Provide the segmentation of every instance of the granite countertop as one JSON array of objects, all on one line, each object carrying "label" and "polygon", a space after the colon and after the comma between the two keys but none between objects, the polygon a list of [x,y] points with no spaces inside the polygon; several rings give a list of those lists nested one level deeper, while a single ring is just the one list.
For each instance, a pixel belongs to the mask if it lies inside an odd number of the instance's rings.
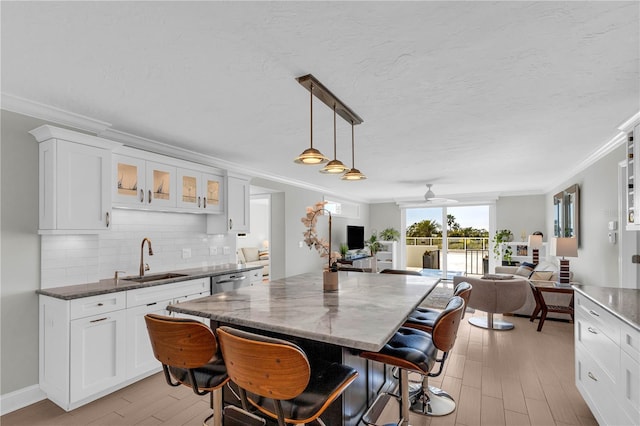
[{"label": "granite countertop", "polygon": [[238,272],[242,272],[262,268],[262,266],[248,266],[244,264],[229,264],[216,265],[178,270],[149,273],[146,275],[154,275],[164,273],[170,273],[181,274],[182,276],[141,283],[126,280],[127,277],[121,277],[116,284],[115,279],[105,279],[98,282],[66,286],[47,289],[42,289],[36,290],[37,294],[53,297],[65,300],[69,300],[97,295],[124,291],[191,280],[200,278],[204,278]]},{"label": "granite countertop", "polygon": [[355,349],[374,351],[379,351],[406,319],[407,315],[418,306],[439,281],[437,277],[410,276],[404,275],[339,272],[339,290],[335,292],[322,292],[322,274],[303,274],[279,280],[271,281],[269,285],[246,287],[168,306],[168,310],[207,318],[224,323],[298,337]]},{"label": "granite countertop", "polygon": [[640,331],[640,290],[614,287],[605,287],[582,285],[576,284],[571,286],[578,292],[582,294],[608,311],[629,325]]}]

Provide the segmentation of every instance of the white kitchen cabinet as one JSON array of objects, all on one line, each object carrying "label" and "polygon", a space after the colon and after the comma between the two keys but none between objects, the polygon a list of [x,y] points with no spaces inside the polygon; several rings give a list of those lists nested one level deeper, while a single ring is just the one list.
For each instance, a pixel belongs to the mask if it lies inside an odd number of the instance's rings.
[{"label": "white kitchen cabinet", "polygon": [[96,233],[108,230],[110,226],[111,202],[109,187],[111,176],[111,151],[121,144],[95,137],[45,125],[30,131],[39,143],[39,232],[43,234]]},{"label": "white kitchen cabinet", "polygon": [[223,176],[191,169],[177,168],[177,185],[179,193],[177,203],[178,207],[196,212],[215,213],[222,213],[224,206],[223,196],[224,192]]},{"label": "white kitchen cabinet", "polygon": [[176,185],[176,167],[171,165],[147,160],[138,157],[114,154],[113,167],[113,177],[112,184],[114,205],[123,207],[127,206],[144,209],[159,209],[176,207],[177,192]]},{"label": "white kitchen cabinet", "polygon": [[237,176],[227,176],[227,189],[228,199],[227,217],[228,231],[237,233],[242,232],[249,232],[250,222],[250,203],[249,199],[250,191],[250,186],[249,179]]},{"label": "white kitchen cabinet", "polygon": [[[170,284],[150,287],[127,291],[127,346],[126,375],[128,379],[139,377],[155,371],[159,371],[161,366],[154,356],[147,331],[144,316],[149,313],[153,313],[162,315],[173,316],[166,308],[169,304],[178,303],[192,298],[203,297],[210,294],[210,278],[203,278]],[[200,320],[200,318],[190,317]]]},{"label": "white kitchen cabinet", "polygon": [[627,324],[581,293],[575,292],[575,350],[576,356],[575,369],[576,385],[599,424],[640,424],[640,365],[637,358],[640,332]]},{"label": "white kitchen cabinet", "polygon": [[99,393],[123,382],[126,374],[125,367],[125,341],[126,319],[124,309],[70,321],[70,394],[69,398],[72,403]]},{"label": "white kitchen cabinet", "polygon": [[64,409],[69,411],[132,383],[161,369],[161,365],[153,355],[144,318],[147,313],[170,314],[166,309],[167,305],[194,298],[210,295],[210,278],[200,278],[192,280],[68,300],[43,295],[39,296],[40,361],[39,366],[40,386],[49,399]]},{"label": "white kitchen cabinet", "polygon": [[263,268],[258,268],[260,269],[255,269],[247,271],[247,274],[249,274],[250,282],[250,286],[252,286],[257,285],[262,283],[263,275]]}]

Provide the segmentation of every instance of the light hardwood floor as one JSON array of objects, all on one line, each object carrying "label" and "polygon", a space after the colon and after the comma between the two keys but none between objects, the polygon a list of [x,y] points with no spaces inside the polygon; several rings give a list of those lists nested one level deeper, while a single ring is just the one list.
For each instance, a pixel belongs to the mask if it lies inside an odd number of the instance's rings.
[{"label": "light hardwood floor", "polygon": [[[467,426],[480,425],[494,426],[505,425],[598,425],[575,386],[574,373],[573,324],[547,320],[541,333],[536,332],[536,325],[521,317],[505,317],[517,326],[512,331],[488,331],[471,326],[467,321],[468,313],[461,325],[456,342],[442,376],[430,379],[430,384],[443,388],[451,394],[457,402],[457,410],[446,417],[428,418],[416,415],[410,419],[413,426],[463,425]],[[151,377],[68,413],[46,400],[0,417],[1,426],[24,425],[176,425],[199,425],[209,413],[208,397],[198,397],[187,387],[170,388],[160,373]]]}]

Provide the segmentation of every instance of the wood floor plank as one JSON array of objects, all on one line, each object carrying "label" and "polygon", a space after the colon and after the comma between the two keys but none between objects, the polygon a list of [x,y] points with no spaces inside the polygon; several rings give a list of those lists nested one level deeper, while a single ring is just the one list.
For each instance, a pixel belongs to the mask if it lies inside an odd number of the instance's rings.
[{"label": "wood floor plank", "polygon": [[530,420],[528,415],[518,412],[511,411],[509,410],[505,410],[505,423],[510,426],[531,426]]},{"label": "wood floor plank", "polygon": [[484,426],[504,426],[505,424],[504,406],[501,398],[495,398],[490,396],[482,395],[481,406],[481,417],[480,424]]},{"label": "wood floor plank", "polygon": [[523,391],[519,380],[513,377],[503,377],[501,381],[502,387],[503,402],[505,410],[508,410],[527,415],[527,409]]},{"label": "wood floor plank", "polygon": [[482,368],[482,373],[481,384],[482,394],[488,396],[496,398],[502,399],[502,387],[500,374],[498,372],[495,367],[486,367],[486,366]]},{"label": "wood floor plank", "polygon": [[466,360],[464,370],[463,381],[463,385],[468,386],[474,387],[480,389],[482,384],[482,362],[478,361]]},{"label": "wood floor plank", "polygon": [[555,425],[555,422],[546,401],[542,400],[534,399],[527,398],[526,401],[530,422],[532,426],[546,426]]},{"label": "wood floor plank", "polygon": [[482,400],[480,388],[467,386],[463,384],[459,401],[457,408],[456,425],[475,426],[480,424],[481,420],[481,408]]}]

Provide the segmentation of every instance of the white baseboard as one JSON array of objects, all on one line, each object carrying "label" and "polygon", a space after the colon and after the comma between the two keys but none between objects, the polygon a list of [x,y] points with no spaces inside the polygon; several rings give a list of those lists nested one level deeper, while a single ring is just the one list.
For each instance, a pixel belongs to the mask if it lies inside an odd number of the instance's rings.
[{"label": "white baseboard", "polygon": [[39,385],[34,385],[6,394],[0,396],[0,415],[4,415],[42,400],[46,398],[46,394],[41,390]]}]

